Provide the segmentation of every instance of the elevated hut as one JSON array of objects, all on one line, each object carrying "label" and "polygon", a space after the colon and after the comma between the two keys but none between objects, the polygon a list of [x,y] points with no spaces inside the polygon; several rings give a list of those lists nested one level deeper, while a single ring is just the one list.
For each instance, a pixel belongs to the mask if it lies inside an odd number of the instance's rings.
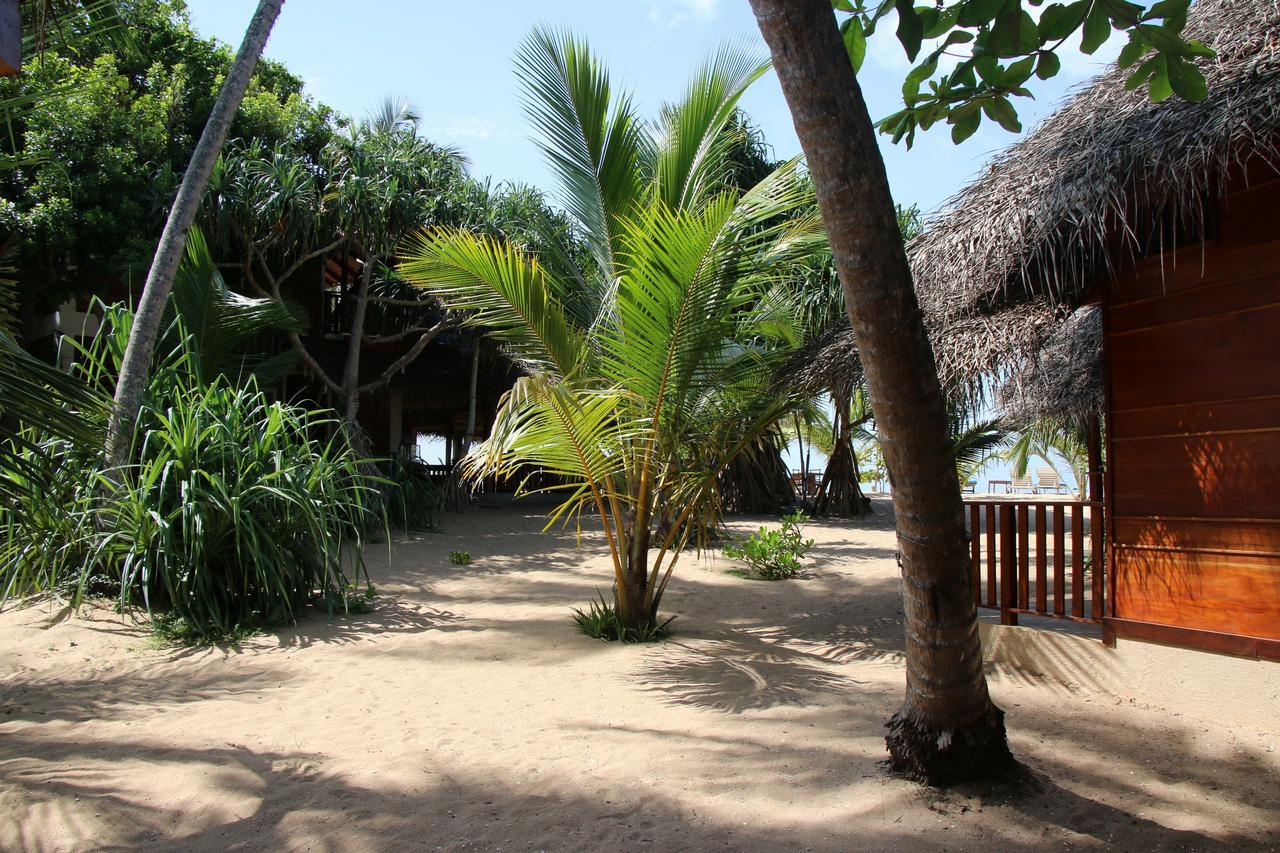
[{"label": "elevated hut", "polygon": [[1185,32],[1216,50],[1216,58],[1202,62],[1210,94],[1198,104],[1174,98],[1152,105],[1143,91],[1125,91],[1123,71],[1115,68],[1075,94],[1034,132],[996,158],[979,178],[959,193],[908,251],[944,379],[957,386],[990,388],[993,375],[1007,407],[1038,415],[1101,416],[1105,437],[1104,526],[1107,578],[1103,633],[1250,656],[1280,658],[1280,13],[1274,0],[1198,0]]}]

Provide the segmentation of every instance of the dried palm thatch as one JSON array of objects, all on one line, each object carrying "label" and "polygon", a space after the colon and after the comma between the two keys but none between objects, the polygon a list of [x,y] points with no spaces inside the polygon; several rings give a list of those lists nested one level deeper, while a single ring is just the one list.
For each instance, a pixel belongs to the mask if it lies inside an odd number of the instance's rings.
[{"label": "dried palm thatch", "polygon": [[1025,424],[1044,420],[1076,421],[1101,410],[1103,404],[1102,323],[1101,308],[1090,305],[1079,309],[1053,330],[1037,353],[1025,361],[1022,368],[1000,387],[997,394],[998,407],[1012,423]]},{"label": "dried palm thatch", "polygon": [[[1159,243],[1162,222],[1199,223],[1226,170],[1257,156],[1280,172],[1280,7],[1275,0],[1197,0],[1184,33],[1213,47],[1217,57],[1200,61],[1208,86],[1208,97],[1194,104],[1175,98],[1151,105],[1144,89],[1126,91],[1123,70],[1113,68],[1082,88],[1031,134],[996,157],[980,177],[947,202],[908,249],[918,293],[945,386],[973,397],[1015,381],[1048,335],[1082,302],[1088,290],[1146,247]],[[812,371],[843,369],[842,362],[857,356],[852,336],[845,331],[814,359]]]}]

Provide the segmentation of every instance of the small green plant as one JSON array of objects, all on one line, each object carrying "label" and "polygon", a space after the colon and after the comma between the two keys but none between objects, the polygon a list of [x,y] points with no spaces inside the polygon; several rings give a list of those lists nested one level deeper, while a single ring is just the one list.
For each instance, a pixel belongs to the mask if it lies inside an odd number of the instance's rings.
[{"label": "small green plant", "polygon": [[725,547],[723,552],[726,556],[745,561],[757,577],[767,580],[780,580],[795,577],[801,568],[801,561],[814,544],[814,540],[802,537],[801,525],[809,518],[802,512],[798,511],[783,517],[781,527],[777,529],[759,528],[757,532]]},{"label": "small green plant", "polygon": [[450,563],[457,566],[461,566],[470,564],[472,559],[469,551],[462,551],[456,550],[450,552],[449,557]]},{"label": "small green plant", "polygon": [[573,608],[573,620],[579,631],[586,635],[595,639],[628,643],[645,643],[661,641],[669,634],[669,626],[676,617],[673,616],[660,623],[641,623],[637,628],[629,628],[623,625],[616,612],[612,603],[608,602],[602,595],[598,594],[598,599],[591,602],[587,610]]}]

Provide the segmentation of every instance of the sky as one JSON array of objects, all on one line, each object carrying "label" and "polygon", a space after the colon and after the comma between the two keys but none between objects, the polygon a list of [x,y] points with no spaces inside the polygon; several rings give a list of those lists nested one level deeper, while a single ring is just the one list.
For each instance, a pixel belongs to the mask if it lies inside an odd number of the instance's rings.
[{"label": "sky", "polygon": [[[741,40],[768,55],[746,0],[559,0],[552,2],[405,0],[287,0],[265,52],[304,80],[307,93],[342,113],[360,118],[389,96],[406,99],[422,117],[421,133],[434,142],[459,146],[469,158],[474,176],[535,185],[555,200],[555,186],[523,116],[512,58],[521,42],[536,25],[570,29],[586,38],[610,68],[614,85],[631,91],[644,115],[655,116],[663,103],[677,99],[688,77],[703,59],[726,40]],[[988,121],[963,145],[954,146],[944,125],[919,136],[912,150],[881,137],[881,148],[896,201],[932,212],[969,181],[992,155],[1018,138]],[[881,118],[901,108],[901,81],[910,67],[894,34],[892,20],[871,39],[859,78],[873,118]],[[1099,72],[1118,52],[1121,40],[1115,37],[1090,58],[1070,49],[1062,54],[1062,73],[1052,81],[1030,84],[1037,98],[1017,103],[1025,129],[1053,110],[1071,88]],[[770,73],[749,90],[741,103],[781,159],[799,154],[799,146],[778,81]],[[197,32],[238,46],[257,0],[186,0]],[[1006,467],[997,463],[979,474],[984,489],[988,478],[1007,478]],[[792,448],[790,463],[798,470],[799,460]]]},{"label": "sky", "polygon": [[[422,133],[435,142],[456,144],[469,156],[475,176],[535,184],[554,196],[554,187],[524,118],[511,56],[534,26],[568,27],[585,37],[607,62],[616,83],[633,92],[643,113],[653,117],[663,103],[677,98],[698,63],[725,40],[744,40],[766,54],[747,0],[558,0],[554,2],[444,2],[437,0],[287,0],[265,52],[300,76],[312,96],[348,115],[363,117],[388,95],[406,98],[422,114]],[[896,201],[931,211],[974,176],[986,159],[1016,138],[987,121],[976,135],[957,147],[944,126],[921,136],[910,151],[883,138],[881,145]],[[889,25],[872,38],[860,79],[874,119],[899,110],[901,80],[910,67]],[[781,159],[800,151],[777,79],[771,73],[750,89],[742,103]],[[257,0],[186,0],[198,33],[238,45]],[[1068,88],[1100,70],[1096,58],[1065,54],[1062,75],[1036,89],[1037,100],[1018,104],[1026,128],[1057,104]],[[1113,39],[1096,56],[1114,57],[1120,39]]]}]

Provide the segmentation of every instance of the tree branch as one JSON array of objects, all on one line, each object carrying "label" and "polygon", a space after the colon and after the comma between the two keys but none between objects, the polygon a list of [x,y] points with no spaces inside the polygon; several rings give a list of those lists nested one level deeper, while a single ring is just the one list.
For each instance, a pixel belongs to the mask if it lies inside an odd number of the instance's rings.
[{"label": "tree branch", "polygon": [[396,373],[408,366],[418,357],[429,343],[441,332],[455,325],[457,319],[450,313],[433,326],[425,331],[408,351],[384,370],[378,378],[358,388],[360,393],[367,393],[378,390],[387,385]]},{"label": "tree branch", "polygon": [[395,342],[416,333],[430,331],[434,327],[418,326],[414,326],[405,329],[399,332],[378,336],[372,336],[366,335],[364,339],[365,343],[370,344],[381,344]]}]

